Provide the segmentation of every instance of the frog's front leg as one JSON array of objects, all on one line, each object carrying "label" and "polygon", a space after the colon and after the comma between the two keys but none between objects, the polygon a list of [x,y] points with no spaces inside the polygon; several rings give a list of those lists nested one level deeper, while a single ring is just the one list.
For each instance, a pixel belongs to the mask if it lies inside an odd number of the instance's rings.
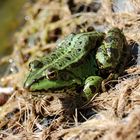
[{"label": "frog's front leg", "polygon": [[94,93],[98,92],[98,90],[99,90],[103,79],[101,77],[97,76],[92,76],[88,77],[85,81],[85,85],[83,91],[84,91],[83,96],[84,97],[88,100],[90,100],[93,96]]}]

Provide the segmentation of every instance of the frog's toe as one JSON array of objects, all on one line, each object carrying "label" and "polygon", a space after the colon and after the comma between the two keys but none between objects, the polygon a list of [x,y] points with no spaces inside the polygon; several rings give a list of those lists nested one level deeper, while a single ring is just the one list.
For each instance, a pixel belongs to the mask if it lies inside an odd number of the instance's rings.
[{"label": "frog's toe", "polygon": [[108,85],[107,83],[111,80],[113,79],[117,79],[118,78],[118,74],[116,73],[110,73],[110,74],[107,78],[102,81],[101,86],[102,91],[105,92],[107,91],[109,86]]},{"label": "frog's toe", "polygon": [[91,76],[87,78],[85,82],[85,85],[83,91],[84,91],[83,96],[84,97],[88,100],[90,100],[92,98],[93,94],[94,93],[98,92],[99,89],[101,85],[101,83],[103,79],[101,77],[97,76]]},{"label": "frog's toe", "polygon": [[101,84],[101,88],[102,92],[106,92],[107,90],[106,85],[105,87],[106,83],[106,80],[103,80]]}]

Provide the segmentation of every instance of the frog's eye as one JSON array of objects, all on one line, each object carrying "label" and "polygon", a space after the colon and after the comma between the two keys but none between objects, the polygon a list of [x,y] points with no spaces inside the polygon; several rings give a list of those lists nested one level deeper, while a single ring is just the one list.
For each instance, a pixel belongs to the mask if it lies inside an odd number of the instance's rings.
[{"label": "frog's eye", "polygon": [[35,60],[29,63],[29,69],[32,70],[36,69],[41,68],[43,67],[43,63],[38,60]]},{"label": "frog's eye", "polygon": [[51,72],[47,75],[48,80],[49,79],[52,80],[56,80],[58,76],[58,73],[55,71]]}]

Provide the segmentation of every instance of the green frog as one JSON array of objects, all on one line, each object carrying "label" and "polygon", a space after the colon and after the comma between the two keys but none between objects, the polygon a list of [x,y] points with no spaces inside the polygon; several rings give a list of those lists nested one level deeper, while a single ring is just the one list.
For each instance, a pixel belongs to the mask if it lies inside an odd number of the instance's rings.
[{"label": "green frog", "polygon": [[93,94],[99,91],[102,82],[104,78],[107,78],[109,74],[115,75],[119,73],[118,69],[123,66],[122,59],[126,58],[125,55],[126,46],[127,46],[126,40],[124,35],[120,29],[114,27],[114,28],[110,29],[107,34],[101,32],[95,31],[86,32],[82,33],[75,34],[73,33],[64,38],[62,41],[58,41],[56,49],[48,55],[42,57],[30,62],[29,67],[30,71],[24,84],[24,87],[32,91],[53,89],[60,89],[66,87],[76,87],[80,86],[83,87],[83,91],[80,95],[88,100],[92,98]]}]

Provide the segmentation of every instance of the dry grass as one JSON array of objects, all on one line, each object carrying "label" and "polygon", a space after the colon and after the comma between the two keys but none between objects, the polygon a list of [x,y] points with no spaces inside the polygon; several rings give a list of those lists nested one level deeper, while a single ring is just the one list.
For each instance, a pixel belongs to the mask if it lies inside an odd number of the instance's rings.
[{"label": "dry grass", "polygon": [[[126,69],[127,74],[119,78],[115,87],[112,87],[109,91],[99,94],[88,104],[84,106],[76,108],[79,103],[73,90],[69,91],[65,90],[58,91],[53,94],[52,91],[44,92],[36,92],[32,93],[23,89],[23,83],[28,67],[29,62],[35,58],[46,55],[55,48],[56,43],[55,43],[58,38],[62,38],[73,31],[74,32],[81,30],[85,31],[88,26],[92,26],[96,29],[102,31],[106,31],[111,27],[116,26],[123,29],[125,35],[130,45],[134,41],[138,43],[140,42],[139,28],[140,24],[139,6],[140,4],[139,0],[127,0],[127,2],[122,9],[115,1],[103,0],[99,2],[91,4],[92,0],[75,0],[75,5],[73,9],[67,4],[65,0],[56,0],[52,1],[46,0],[39,0],[35,3],[31,4],[27,3],[25,6],[26,12],[26,22],[19,32],[17,32],[15,36],[16,40],[13,53],[8,57],[1,59],[0,64],[10,60],[10,66],[5,75],[1,80],[1,84],[5,87],[13,87],[12,95],[6,104],[0,108],[0,138],[9,140],[14,139],[34,139],[67,140],[89,140],[93,139],[98,140],[98,139],[111,140],[121,140],[125,139],[129,140],[136,139],[140,139],[140,71],[140,67],[137,65],[130,68]],[[77,13],[82,4],[85,5],[82,12]],[[89,5],[90,10],[87,9]],[[131,46],[134,47],[135,43]]]}]

